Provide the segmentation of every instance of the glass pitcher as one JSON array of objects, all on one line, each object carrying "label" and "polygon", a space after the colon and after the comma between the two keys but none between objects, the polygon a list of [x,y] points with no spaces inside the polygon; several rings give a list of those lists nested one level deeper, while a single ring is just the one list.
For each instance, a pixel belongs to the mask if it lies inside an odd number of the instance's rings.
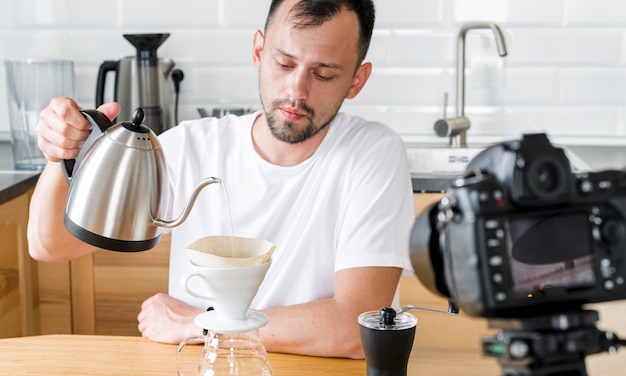
[{"label": "glass pitcher", "polygon": [[[208,333],[203,336],[188,338],[178,346],[175,362],[178,376],[184,376],[185,366],[181,355],[184,347],[189,344],[196,343],[204,343],[196,373],[193,375],[204,376],[244,375],[249,376],[272,376],[272,371],[268,359],[266,350],[262,343],[258,329],[253,329],[245,332],[233,333],[205,332]],[[190,371],[185,375],[190,376]]]},{"label": "glass pitcher", "polygon": [[40,113],[49,103],[52,98],[56,96],[74,97],[75,82],[74,65],[72,60],[56,59],[24,58],[5,59],[5,65],[9,114],[14,165],[16,170],[42,170],[47,161],[43,153],[39,150],[36,129]]}]

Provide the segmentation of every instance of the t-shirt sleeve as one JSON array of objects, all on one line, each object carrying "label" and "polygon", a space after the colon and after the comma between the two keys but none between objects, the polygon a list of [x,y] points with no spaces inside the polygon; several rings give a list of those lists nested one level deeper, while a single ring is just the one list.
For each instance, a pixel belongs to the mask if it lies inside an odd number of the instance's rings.
[{"label": "t-shirt sleeve", "polygon": [[390,130],[360,153],[358,162],[350,173],[350,189],[338,224],[340,227],[335,269],[339,270],[348,268],[374,266],[390,266],[403,268],[405,272],[412,271],[409,255],[409,244],[410,232],[414,219],[414,210],[412,188],[405,146],[400,137]]}]

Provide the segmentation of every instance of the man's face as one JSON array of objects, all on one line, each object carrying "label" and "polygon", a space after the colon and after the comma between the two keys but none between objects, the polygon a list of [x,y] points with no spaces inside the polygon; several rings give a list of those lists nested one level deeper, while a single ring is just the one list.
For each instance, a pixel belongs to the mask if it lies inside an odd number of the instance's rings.
[{"label": "man's face", "polygon": [[286,1],[281,7],[268,27],[265,36],[257,32],[254,49],[255,66],[259,72],[260,94],[268,124],[273,134],[278,140],[293,144],[305,141],[324,128],[335,116],[345,98],[352,98],[357,94],[369,76],[369,64],[365,70],[362,65],[356,72],[357,62],[358,21],[354,13],[345,10],[320,26],[303,28],[295,28],[287,21],[287,13],[295,1]]}]

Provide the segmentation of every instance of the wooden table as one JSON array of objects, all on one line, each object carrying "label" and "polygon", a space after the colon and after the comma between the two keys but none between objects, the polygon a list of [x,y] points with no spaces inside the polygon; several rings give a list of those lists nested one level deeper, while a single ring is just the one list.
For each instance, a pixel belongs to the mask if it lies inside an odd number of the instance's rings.
[{"label": "wooden table", "polygon": [[[140,337],[70,335],[46,335],[44,336],[19,337],[0,340],[0,374],[4,376],[11,375],[168,375],[176,375],[174,364],[176,346],[159,344]],[[499,368],[494,361],[469,352],[415,349],[410,361],[409,375],[445,376],[472,375],[480,376],[499,375]],[[299,356],[286,354],[270,353],[269,358],[273,371],[273,376],[292,375],[304,376],[311,375],[365,375],[365,361],[344,359]],[[191,346],[200,356],[201,346]]]},{"label": "wooden table", "polygon": [[[0,375],[15,375],[176,375],[174,360],[176,346],[160,344],[138,337],[75,335],[46,335],[0,339]],[[479,354],[466,350],[414,347],[409,363],[408,375],[443,376],[496,376],[500,375],[500,368],[494,359],[484,358]],[[365,375],[365,361],[344,359],[312,357],[283,354],[270,353],[269,358],[273,371],[273,376],[294,375],[304,376],[311,375],[319,376],[328,375]],[[613,376],[622,375],[626,364],[626,353],[622,350],[616,356],[600,355],[588,357],[587,364],[590,376]],[[190,351],[195,351],[199,355],[202,346],[190,346]]]}]

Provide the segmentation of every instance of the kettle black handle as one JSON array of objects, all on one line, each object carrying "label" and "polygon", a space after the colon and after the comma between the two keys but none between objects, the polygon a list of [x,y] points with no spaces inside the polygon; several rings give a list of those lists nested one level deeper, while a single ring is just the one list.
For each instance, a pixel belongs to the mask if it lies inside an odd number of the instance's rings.
[{"label": "kettle black handle", "polygon": [[68,184],[70,183],[73,176],[75,166],[81,161],[85,154],[98,137],[104,133],[107,129],[113,125],[106,115],[96,110],[82,110],[81,113],[92,125],[92,131],[81,148],[76,159],[66,159],[62,160],[61,166],[65,175]]},{"label": "kettle black handle", "polygon": [[[117,74],[119,70],[119,61],[113,61],[109,60],[105,61],[100,65],[97,77],[96,92],[96,101],[95,106],[98,107],[104,103],[104,93],[105,87],[106,77],[109,72],[116,72],[114,93],[118,92],[117,91],[117,82],[118,78]],[[112,100],[117,100],[117,97]]]}]

